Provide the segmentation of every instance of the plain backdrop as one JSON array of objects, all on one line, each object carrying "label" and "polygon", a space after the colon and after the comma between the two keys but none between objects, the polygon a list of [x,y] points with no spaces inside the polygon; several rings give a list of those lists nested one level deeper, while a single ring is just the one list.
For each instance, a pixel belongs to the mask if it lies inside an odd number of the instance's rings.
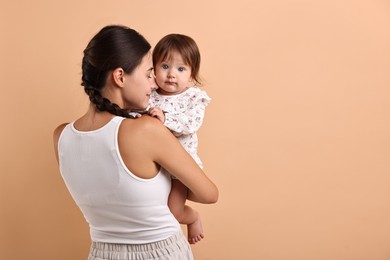
[{"label": "plain backdrop", "polygon": [[203,88],[213,99],[207,110],[204,124],[199,133],[200,143],[199,153],[204,163],[206,172],[220,187],[220,201],[214,205],[190,204],[201,213],[206,236],[203,241],[192,247],[197,260],[390,260],[390,2],[383,0],[256,0],[224,1],[200,0],[130,1],[74,0],[62,1],[36,0],[0,1],[0,79],[1,94],[0,163],[0,260],[69,260],[86,259],[90,242],[88,226],[67,191],[58,170],[53,151],[52,130],[61,123],[73,121],[87,109],[88,101],[80,85],[82,52],[93,35],[107,24],[123,24],[138,30],[154,46],[160,38],[169,33],[187,34],[196,40],[202,53],[201,74],[205,83]]}]

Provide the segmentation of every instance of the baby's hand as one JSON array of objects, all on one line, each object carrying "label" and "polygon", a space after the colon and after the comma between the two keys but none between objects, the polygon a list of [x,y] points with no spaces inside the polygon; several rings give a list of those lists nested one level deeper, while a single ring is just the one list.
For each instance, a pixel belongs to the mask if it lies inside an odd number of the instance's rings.
[{"label": "baby's hand", "polygon": [[157,107],[152,107],[148,110],[148,114],[153,117],[155,117],[161,121],[163,124],[165,121],[165,115],[161,108]]}]

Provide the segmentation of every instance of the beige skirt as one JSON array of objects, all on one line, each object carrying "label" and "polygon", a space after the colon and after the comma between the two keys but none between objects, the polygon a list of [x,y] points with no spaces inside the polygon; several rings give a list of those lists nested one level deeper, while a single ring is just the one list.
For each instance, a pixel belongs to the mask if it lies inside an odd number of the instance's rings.
[{"label": "beige skirt", "polygon": [[164,240],[145,244],[134,244],[130,245],[124,244],[117,244],[98,242],[92,242],[88,260],[141,260],[145,259],[166,260],[194,260],[190,246],[183,233],[180,231],[175,235]]}]

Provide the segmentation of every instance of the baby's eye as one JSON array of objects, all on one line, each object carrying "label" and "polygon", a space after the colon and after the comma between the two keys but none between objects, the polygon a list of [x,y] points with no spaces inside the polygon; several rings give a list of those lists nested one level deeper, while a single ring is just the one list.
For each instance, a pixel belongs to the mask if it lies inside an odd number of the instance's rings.
[{"label": "baby's eye", "polygon": [[177,69],[181,72],[185,71],[185,68],[184,67],[180,67]]},{"label": "baby's eye", "polygon": [[163,64],[162,67],[164,69],[168,69],[168,65],[167,64]]}]

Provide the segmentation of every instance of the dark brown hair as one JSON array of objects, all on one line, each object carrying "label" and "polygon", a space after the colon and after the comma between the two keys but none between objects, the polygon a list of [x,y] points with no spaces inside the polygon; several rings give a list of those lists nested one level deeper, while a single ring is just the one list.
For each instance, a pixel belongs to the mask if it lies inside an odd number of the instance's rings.
[{"label": "dark brown hair", "polygon": [[142,59],[149,51],[151,47],[147,40],[136,31],[125,26],[117,25],[111,25],[103,28],[92,38],[84,51],[84,55],[82,61],[82,85],[91,102],[101,111],[106,111],[112,114],[125,117],[131,117],[126,109],[120,107],[101,95],[101,92],[106,82],[109,72],[121,67],[126,73],[131,74],[136,67],[141,63]]},{"label": "dark brown hair", "polygon": [[155,47],[153,51],[153,64],[155,65],[162,60],[169,59],[172,52],[175,51],[179,53],[182,57],[184,61],[187,65],[191,67],[191,77],[197,84],[201,85],[201,80],[199,74],[200,65],[201,59],[200,53],[197,45],[195,41],[190,37],[185,35],[179,34],[168,34],[159,41]]}]

